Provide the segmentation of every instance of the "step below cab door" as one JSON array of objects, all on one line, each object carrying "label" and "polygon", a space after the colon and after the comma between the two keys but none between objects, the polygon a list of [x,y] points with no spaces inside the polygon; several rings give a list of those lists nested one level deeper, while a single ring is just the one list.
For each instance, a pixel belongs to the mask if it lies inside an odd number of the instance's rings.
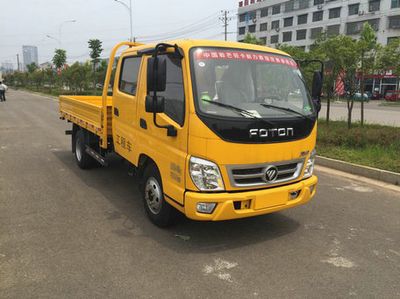
[{"label": "step below cab door", "polygon": [[145,111],[145,99],[147,95],[147,62],[148,56],[144,58],[140,76],[141,80],[139,90],[138,117],[139,126],[138,141],[140,144],[141,152],[145,153],[155,161],[160,171],[162,180],[164,195],[168,198],[181,206],[184,204],[185,178],[188,138],[188,106],[185,100],[185,73],[182,67],[184,59],[175,57],[171,54],[165,54],[167,59],[167,81],[165,91],[156,94],[165,98],[165,112],[156,114],[157,124],[162,125],[171,125],[175,127],[177,131],[176,136],[167,136],[167,130],[156,126],[153,120],[153,113],[149,113]]}]

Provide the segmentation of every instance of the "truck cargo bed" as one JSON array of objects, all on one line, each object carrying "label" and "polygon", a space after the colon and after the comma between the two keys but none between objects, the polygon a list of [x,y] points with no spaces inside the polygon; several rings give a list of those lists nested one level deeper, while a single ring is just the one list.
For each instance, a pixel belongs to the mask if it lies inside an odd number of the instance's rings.
[{"label": "truck cargo bed", "polygon": [[[76,124],[99,136],[101,136],[103,132],[102,123],[102,96],[60,96],[59,103],[60,117]],[[112,133],[111,129],[112,119],[111,111],[112,109],[112,96],[107,96],[107,134],[109,137]]]}]

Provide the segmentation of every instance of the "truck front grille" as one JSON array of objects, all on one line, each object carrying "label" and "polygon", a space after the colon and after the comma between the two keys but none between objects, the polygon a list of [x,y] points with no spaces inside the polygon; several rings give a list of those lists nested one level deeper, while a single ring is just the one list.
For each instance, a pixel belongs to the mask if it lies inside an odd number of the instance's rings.
[{"label": "truck front grille", "polygon": [[[266,186],[278,184],[283,183],[297,179],[300,175],[303,168],[304,162],[303,158],[296,160],[284,161],[278,162],[261,164],[245,165],[233,165],[227,166],[227,168],[230,180],[232,186],[237,187],[245,187]],[[267,169],[272,166],[274,166],[277,168],[278,172],[276,179],[270,183],[266,178],[266,173]]]}]

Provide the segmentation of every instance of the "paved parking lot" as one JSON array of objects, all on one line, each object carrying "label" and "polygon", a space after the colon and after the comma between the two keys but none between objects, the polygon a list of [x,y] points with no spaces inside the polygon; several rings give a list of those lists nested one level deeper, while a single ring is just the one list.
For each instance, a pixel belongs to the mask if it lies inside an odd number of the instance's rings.
[{"label": "paved parking lot", "polygon": [[0,298],[237,298],[343,298],[347,297],[370,298],[400,298],[400,193],[326,173],[319,173],[320,182],[317,196],[307,205],[283,212],[244,220],[213,223],[201,223],[183,219],[174,227],[162,230],[154,226],[146,219],[134,177],[127,176],[127,166],[116,156],[109,167],[86,171],[79,170],[70,151],[70,138],[63,133],[70,126],[58,119],[56,101],[22,92],[9,91],[7,103],[0,103]]}]

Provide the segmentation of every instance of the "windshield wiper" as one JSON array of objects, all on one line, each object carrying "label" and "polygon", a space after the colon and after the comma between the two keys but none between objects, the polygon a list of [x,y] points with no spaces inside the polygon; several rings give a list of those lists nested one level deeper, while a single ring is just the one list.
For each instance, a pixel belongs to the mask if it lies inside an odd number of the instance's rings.
[{"label": "windshield wiper", "polygon": [[263,107],[275,109],[283,111],[291,112],[292,113],[301,116],[303,118],[304,118],[312,120],[313,118],[311,116],[307,115],[305,115],[293,109],[286,107],[277,106],[268,104],[260,103]]},{"label": "windshield wiper", "polygon": [[273,123],[266,120],[262,118],[257,117],[252,113],[248,111],[231,105],[222,103],[220,102],[204,99],[202,99],[202,101],[213,104],[218,106],[227,108],[232,110],[238,113],[243,116],[246,116],[250,118],[265,122],[266,123],[270,125],[274,125]]}]

